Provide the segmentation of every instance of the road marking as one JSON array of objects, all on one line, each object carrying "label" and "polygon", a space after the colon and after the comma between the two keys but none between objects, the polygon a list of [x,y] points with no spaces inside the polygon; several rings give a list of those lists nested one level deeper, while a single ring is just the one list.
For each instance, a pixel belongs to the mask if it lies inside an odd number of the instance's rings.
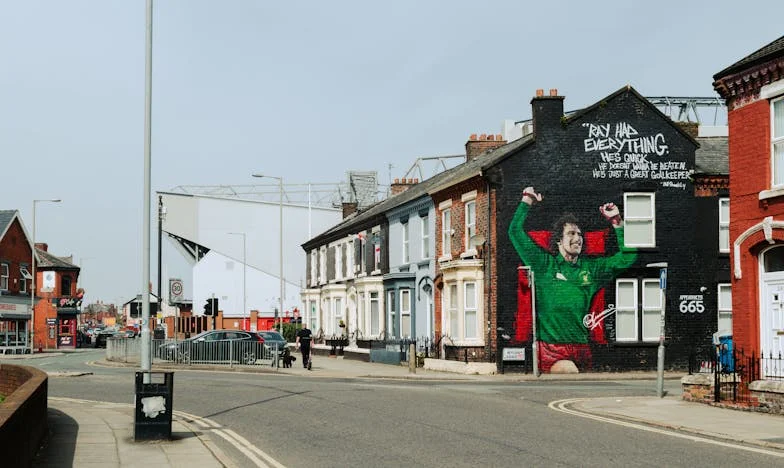
[{"label": "road marking", "polygon": [[[286,467],[234,431],[230,429],[225,428],[218,423],[212,420],[194,415],[178,410],[173,410],[172,415],[178,417],[178,421],[190,429],[208,448],[210,444],[203,440],[200,433],[190,427],[191,422],[203,428],[206,428],[206,432],[216,434],[224,439],[236,448],[256,466],[262,468],[267,468],[271,467],[280,468]],[[51,397],[50,395],[49,399],[58,401],[88,404],[100,404],[126,408],[136,406],[132,404],[117,403],[61,397]],[[256,454],[265,460],[263,461],[256,456]]]},{"label": "road marking", "polygon": [[553,401],[547,405],[551,409],[572,415],[618,425],[688,440],[696,442],[700,442],[767,455],[784,458],[784,453],[768,450],[762,448],[746,446],[683,433],[673,431],[654,427],[582,412],[565,407],[576,402],[590,400],[585,398],[577,398],[575,399],[569,399]]}]

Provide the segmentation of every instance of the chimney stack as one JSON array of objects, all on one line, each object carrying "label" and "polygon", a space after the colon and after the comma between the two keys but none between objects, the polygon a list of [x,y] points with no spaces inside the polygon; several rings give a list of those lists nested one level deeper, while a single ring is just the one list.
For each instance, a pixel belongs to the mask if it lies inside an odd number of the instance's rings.
[{"label": "chimney stack", "polygon": [[45,252],[48,252],[48,245],[47,243],[43,243],[37,242],[39,243],[35,243],[35,248],[41,250]]},{"label": "chimney stack", "polygon": [[395,178],[390,188],[391,196],[393,196],[408,190],[411,186],[415,185],[419,182],[417,178],[408,178],[410,179],[402,178],[404,179]]},{"label": "chimney stack", "polygon": [[537,89],[535,97],[531,100],[533,129],[534,135],[539,136],[561,128],[561,119],[564,115],[563,105],[564,97],[558,95],[558,90],[554,88],[549,90],[549,95],[545,97],[543,89]]},{"label": "chimney stack", "polygon": [[481,134],[478,138],[476,134],[472,134],[469,138],[465,145],[466,151],[466,161],[470,161],[477,158],[480,155],[489,150],[505,145],[507,141],[503,139],[502,134],[493,135]]},{"label": "chimney stack", "polygon": [[345,219],[349,216],[357,212],[358,210],[358,203],[356,202],[343,202],[342,205],[342,215],[343,219]]}]

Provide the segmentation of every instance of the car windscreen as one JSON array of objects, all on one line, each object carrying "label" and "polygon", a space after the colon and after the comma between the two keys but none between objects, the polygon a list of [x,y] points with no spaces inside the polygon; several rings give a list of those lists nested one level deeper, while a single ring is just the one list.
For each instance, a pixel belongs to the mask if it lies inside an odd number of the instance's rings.
[{"label": "car windscreen", "polygon": [[280,341],[285,341],[284,339],[279,333],[275,332],[261,332],[259,333],[265,340]]}]

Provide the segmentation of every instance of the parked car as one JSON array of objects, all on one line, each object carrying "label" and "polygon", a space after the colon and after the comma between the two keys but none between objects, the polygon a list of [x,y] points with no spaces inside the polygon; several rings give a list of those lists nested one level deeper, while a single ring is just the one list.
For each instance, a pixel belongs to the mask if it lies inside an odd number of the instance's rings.
[{"label": "parked car", "polygon": [[181,362],[221,362],[230,361],[245,364],[253,364],[262,357],[264,340],[259,334],[238,330],[210,330],[178,342],[171,341],[159,346],[155,353],[159,358]]},{"label": "parked car", "polygon": [[[277,331],[271,331],[259,331],[256,333],[263,338],[264,342],[264,346],[268,349],[270,353],[274,353],[277,349],[277,357],[280,358],[288,344],[287,340]],[[273,364],[274,366],[274,359]]]},{"label": "parked car", "polygon": [[115,332],[110,330],[102,330],[97,332],[92,336],[92,341],[95,348],[100,348],[98,347],[105,348],[107,345],[107,339],[111,337],[115,336]]}]

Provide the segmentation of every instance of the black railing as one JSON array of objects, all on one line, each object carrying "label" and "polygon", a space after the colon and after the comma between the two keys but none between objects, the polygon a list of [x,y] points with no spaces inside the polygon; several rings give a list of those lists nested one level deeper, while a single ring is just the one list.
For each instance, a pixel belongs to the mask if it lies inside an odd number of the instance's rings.
[{"label": "black railing", "polygon": [[776,356],[772,353],[753,353],[746,354],[743,350],[731,349],[724,345],[718,345],[713,350],[700,353],[693,353],[689,358],[689,374],[702,373],[712,373],[714,378],[714,402],[730,401],[738,403],[747,403],[751,401],[751,396],[748,385],[752,382],[758,380],[784,380],[784,356],[779,352]]}]

